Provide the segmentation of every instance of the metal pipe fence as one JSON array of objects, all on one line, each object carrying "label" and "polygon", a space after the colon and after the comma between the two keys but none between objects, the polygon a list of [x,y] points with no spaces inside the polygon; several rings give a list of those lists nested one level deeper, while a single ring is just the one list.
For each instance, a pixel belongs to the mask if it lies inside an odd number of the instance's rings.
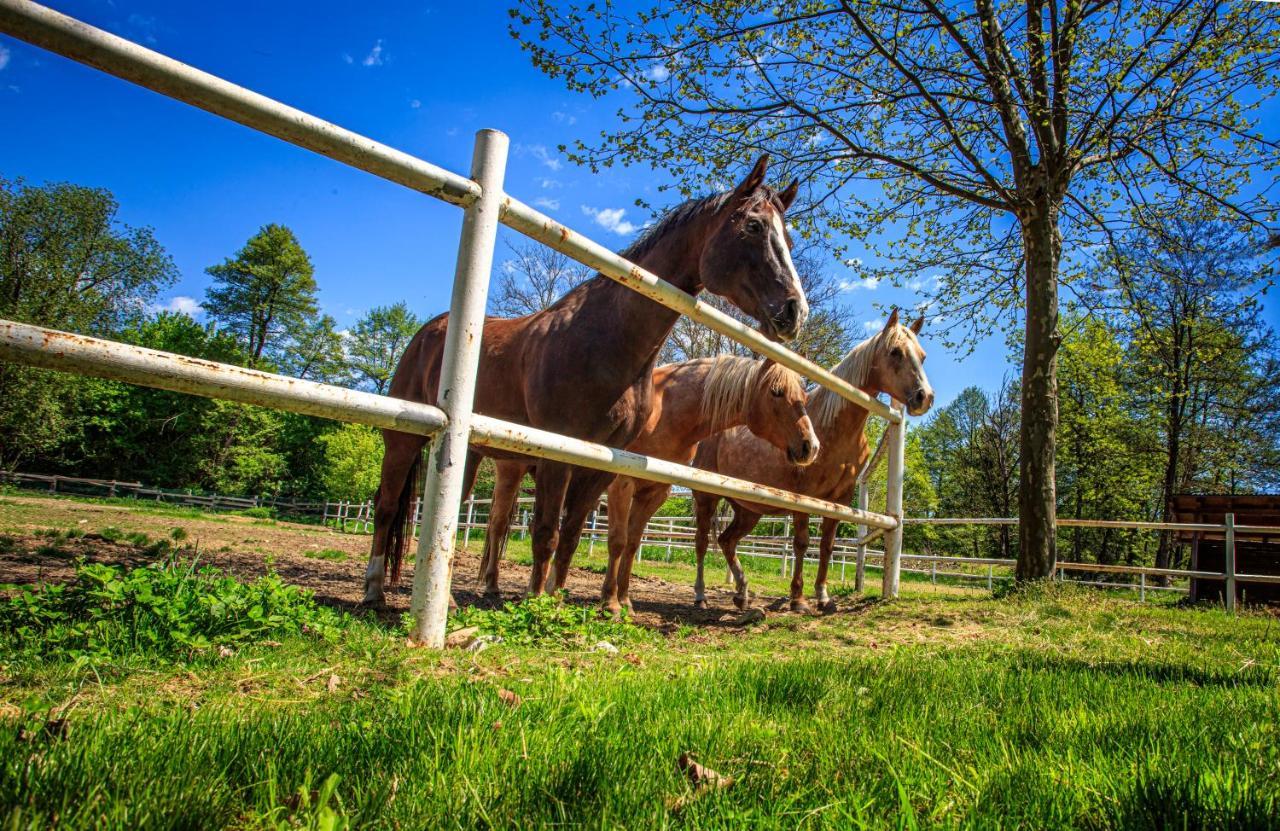
[{"label": "metal pipe fence", "polygon": [[[441,408],[409,404],[345,390],[252,371],[9,322],[0,322],[0,359],[402,430],[440,437],[431,443],[426,487],[429,509],[423,512],[411,606],[416,618],[415,639],[431,647],[443,645],[462,473],[461,454],[472,443],[746,499],[786,510],[799,510],[887,530],[884,595],[896,597],[898,560],[901,550],[901,496],[905,416],[816,365],[587,238],[502,192],[507,140],[499,131],[484,130],[477,134],[470,180],[27,0],[0,0],[0,31],[134,83],[465,209],[441,379]],[[794,370],[888,421],[889,459],[887,515],[870,513],[490,418],[472,412],[474,382],[497,223],[536,239],[638,292]]]}]

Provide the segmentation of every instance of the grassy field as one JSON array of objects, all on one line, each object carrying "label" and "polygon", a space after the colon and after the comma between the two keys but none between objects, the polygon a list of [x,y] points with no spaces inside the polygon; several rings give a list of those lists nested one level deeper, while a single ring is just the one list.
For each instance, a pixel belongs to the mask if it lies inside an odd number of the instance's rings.
[{"label": "grassy field", "polygon": [[[0,807],[4,827],[235,828],[617,827],[762,828],[1261,828],[1277,826],[1280,762],[1277,634],[1271,615],[1137,603],[1084,589],[1055,588],[994,598],[984,591],[909,581],[897,603],[846,598],[840,612],[823,618],[774,613],[741,626],[726,620],[649,626],[603,621],[584,603],[509,604],[503,609],[467,608],[457,623],[504,640],[481,651],[410,649],[394,619],[362,617],[297,596],[280,580],[222,582],[176,569],[107,577],[99,563],[61,595],[21,593],[30,609],[0,618]],[[88,535],[102,522],[148,539],[114,541],[107,561],[189,555],[197,538],[249,554],[266,546],[285,564],[298,552],[334,551],[304,562],[358,576],[362,557],[314,529],[240,519],[94,513],[83,503]],[[15,550],[89,544],[65,539],[78,504],[10,498],[0,505],[0,540]],[[676,762],[685,753],[730,781],[695,786]],[[679,584],[691,578],[687,564],[649,563],[649,578]],[[776,562],[752,578],[765,595],[780,590]],[[171,631],[189,625],[213,632],[205,646]]]}]

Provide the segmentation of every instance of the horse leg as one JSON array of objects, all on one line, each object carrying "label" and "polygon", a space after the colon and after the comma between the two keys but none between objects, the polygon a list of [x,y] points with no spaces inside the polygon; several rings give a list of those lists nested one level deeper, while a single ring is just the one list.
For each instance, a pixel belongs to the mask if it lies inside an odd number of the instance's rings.
[{"label": "horse leg", "polygon": [[601,600],[605,609],[616,616],[620,610],[618,584],[620,560],[623,556],[628,543],[629,524],[628,520],[636,481],[630,477],[617,476],[608,488],[608,528],[607,532],[609,560],[601,591]]},{"label": "horse leg", "polygon": [[484,585],[484,595],[494,597],[500,594],[498,579],[499,571],[499,562],[509,531],[513,507],[515,505],[520,483],[529,467],[526,463],[511,461],[501,461],[496,464],[496,474],[479,577]]},{"label": "horse leg", "polygon": [[549,563],[557,542],[560,517],[573,468],[563,463],[541,460],[537,464],[535,476],[535,496],[531,542],[533,558],[527,596],[541,595],[546,580]]},{"label": "horse leg", "polygon": [[749,598],[745,574],[736,554],[736,547],[739,541],[757,525],[761,515],[734,503],[734,519],[717,540],[734,579],[736,591],[732,601],[739,610],[745,609]]},{"label": "horse leg", "polygon": [[828,517],[823,519],[821,527],[820,554],[815,581],[815,599],[821,612],[828,613],[833,613],[837,609],[834,602],[829,596],[827,590],[827,576],[833,550],[838,521]]},{"label": "horse leg", "polygon": [[710,534],[719,497],[713,495],[694,492],[693,496],[696,526],[695,537],[696,568],[695,593],[695,608],[706,609],[704,575],[704,562],[709,543]]},{"label": "horse leg", "polygon": [[601,496],[616,475],[610,472],[579,468],[573,474],[565,501],[564,516],[555,555],[554,584],[547,588],[564,589],[573,556],[576,551],[587,517],[598,505]]},{"label": "horse leg", "polygon": [[623,555],[618,580],[618,598],[621,605],[631,612],[632,604],[629,595],[629,586],[636,553],[642,541],[645,528],[648,522],[665,500],[670,491],[670,486],[651,482],[645,482],[636,487],[636,493],[632,500],[630,520],[628,527],[626,548]]},{"label": "horse leg", "polygon": [[809,542],[808,514],[794,513],[793,518],[793,573],[790,589],[790,607],[792,611],[808,613],[813,611],[803,597],[803,576],[804,560]]},{"label": "horse leg", "polygon": [[379,605],[385,601],[385,586],[388,558],[389,554],[398,569],[398,562],[408,544],[406,537],[412,535],[411,520],[411,505],[414,488],[413,477],[419,466],[422,450],[427,442],[425,437],[384,430],[383,435],[385,450],[381,468],[380,485],[375,495],[374,532],[370,556],[365,576],[363,605]]}]

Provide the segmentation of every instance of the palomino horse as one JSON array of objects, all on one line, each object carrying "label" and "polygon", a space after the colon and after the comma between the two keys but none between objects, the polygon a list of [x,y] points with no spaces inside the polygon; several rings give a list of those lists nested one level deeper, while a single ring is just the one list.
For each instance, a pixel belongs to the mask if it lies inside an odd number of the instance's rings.
[{"label": "palomino horse", "polygon": [[[628,444],[647,419],[652,395],[652,372],[660,349],[679,314],[599,274],[541,312],[515,319],[487,318],[484,328],[474,408],[485,415],[615,447]],[[768,158],[763,156],[735,190],[686,203],[669,213],[623,253],[629,259],[694,296],[705,287],[758,320],[762,333],[774,339],[791,339],[802,326],[809,310],[791,258],[783,217],[798,191],[798,182],[779,193],[763,184]],[[385,451],[375,511],[375,532],[365,583],[365,603],[382,602],[387,566],[395,582],[411,530],[411,503],[425,437],[384,430]],[[566,501],[572,465],[542,460],[538,465],[532,538],[534,557],[529,593],[541,592],[563,509],[567,523],[578,516],[578,527],[613,475],[599,472],[581,476]],[[414,337],[398,365],[389,393],[393,398],[432,403],[437,400],[441,360],[448,320],[445,314],[427,323]],[[473,447],[467,457],[464,489],[469,492],[481,453],[499,458],[526,458]],[[576,547],[577,537],[558,542]]]},{"label": "palomino horse", "polygon": [[[649,417],[641,432],[626,448],[630,451],[685,464],[692,460],[698,442],[715,433],[742,424],[800,464],[807,464],[817,454],[818,442],[805,408],[806,396],[801,378],[792,371],[767,360],[725,355],[691,360],[658,367],[653,373],[654,397]],[[615,613],[621,604],[630,607],[627,591],[630,572],[630,559],[619,559],[633,554],[649,519],[665,499],[671,486],[619,475],[609,486],[609,569],[602,594],[608,608]],[[526,461],[499,461],[480,575],[488,594],[498,594],[499,562],[509,528],[511,512],[520,481],[532,465]],[[556,560],[555,582],[560,587],[569,564]]]},{"label": "palomino horse", "polygon": [[[815,462],[804,468],[795,466],[773,448],[740,428],[719,434],[700,444],[694,464],[698,467],[846,505],[854,495],[857,474],[869,456],[864,427],[869,411],[824,388],[815,388],[807,400],[822,447]],[[923,323],[922,317],[909,327],[899,325],[896,309],[881,332],[858,345],[832,370],[834,374],[872,396],[884,393],[905,404],[911,416],[923,415],[932,406],[934,395],[923,368],[925,355],[917,337]],[[736,546],[763,515],[780,513],[768,506],[732,499],[733,520],[717,539],[735,579],[734,605],[744,608],[748,596],[746,579],[736,555]],[[695,491],[697,573],[694,605],[705,607],[703,567],[713,516],[720,497]],[[809,540],[807,513],[793,512],[795,565],[790,590],[790,605],[794,611],[808,611],[803,595],[803,563]],[[815,581],[815,598],[825,612],[833,608],[825,586],[838,520],[823,517],[821,528],[820,558]]]}]

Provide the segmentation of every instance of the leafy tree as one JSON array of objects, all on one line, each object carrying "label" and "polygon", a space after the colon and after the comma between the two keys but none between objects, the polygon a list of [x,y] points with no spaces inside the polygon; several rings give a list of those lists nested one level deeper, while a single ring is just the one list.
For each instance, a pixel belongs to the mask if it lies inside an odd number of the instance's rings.
[{"label": "leafy tree", "polygon": [[[914,429],[921,447],[920,466],[936,494],[937,515],[965,517],[1006,517],[1011,514],[1018,488],[1017,440],[1018,428],[1017,385],[1006,380],[993,398],[978,387],[966,388],[948,405],[937,410],[922,424]],[[935,544],[942,550],[967,551],[973,556],[1011,557],[1017,551],[1007,526],[936,528]]]},{"label": "leafy tree", "polygon": [[506,243],[512,255],[501,267],[497,285],[490,299],[490,307],[494,315],[506,317],[520,317],[547,308],[579,284],[593,276],[593,272],[562,253],[536,242],[524,240],[517,243]]},{"label": "leafy tree", "polygon": [[[1157,426],[1139,402],[1135,387],[1139,376],[1133,372],[1126,347],[1115,330],[1102,318],[1070,314],[1065,317],[1064,338],[1060,353],[1060,430],[1058,476],[1059,512],[1070,517],[1088,519],[1148,519],[1153,517],[1156,475],[1150,452]],[[1131,563],[1148,553],[1142,546],[1152,538],[1128,530],[1074,528],[1059,534],[1070,541],[1070,561],[1112,563],[1123,559]]]},{"label": "leafy tree", "polygon": [[264,358],[282,349],[290,336],[299,333],[317,312],[317,288],[310,259],[291,230],[284,226],[269,224],[262,227],[235,256],[207,269],[215,282],[207,291],[204,305],[208,316],[237,335],[245,346],[251,365],[256,365]]},{"label": "leafy tree", "polygon": [[859,3],[837,0],[792,6],[755,0],[659,5],[630,12],[611,4],[522,0],[512,12],[514,29],[538,68],[593,96],[619,95],[621,127],[571,155],[595,169],[616,163],[648,163],[668,170],[688,192],[766,148],[808,184],[811,230],[864,240],[879,259],[867,269],[890,276],[927,270],[941,274],[934,306],[979,332],[1020,304],[1025,330],[1021,378],[1019,579],[1051,575],[1055,559],[1058,297],[1063,252],[1108,240],[1126,220],[1155,206],[1214,204],[1252,221],[1269,221],[1274,207],[1248,178],[1278,164],[1273,123],[1262,129],[1255,115],[1280,82],[1277,19],[1267,4],[1177,0],[1146,0],[1124,4],[1075,0]]},{"label": "leafy tree", "polygon": [[336,322],[331,315],[312,316],[305,320],[291,333],[287,343],[280,351],[281,371],[299,378],[332,384],[345,384],[351,377],[351,371],[347,360],[344,337],[336,328]]},{"label": "leafy tree", "polygon": [[[176,268],[148,228],[132,228],[117,221],[119,206],[109,191],[68,184],[33,186],[0,178],[0,317],[88,334],[111,335],[141,316],[160,290],[176,281]],[[84,424],[77,416],[92,384],[75,376],[0,363],[0,465],[7,468],[56,453],[59,447],[79,441]]]},{"label": "leafy tree", "polygon": [[[1275,390],[1280,378],[1274,334],[1260,319],[1260,296],[1272,285],[1272,265],[1258,258],[1264,244],[1234,224],[1192,216],[1171,216],[1127,237],[1099,267],[1120,275],[1120,312],[1130,329],[1131,353],[1139,378],[1133,391],[1152,416],[1152,432],[1162,436],[1161,458],[1156,462],[1162,471],[1157,515],[1170,522],[1169,498],[1198,482],[1213,491],[1235,491],[1236,482],[1203,482],[1207,457],[1217,449],[1231,448],[1214,471],[1233,470],[1247,481],[1247,471],[1257,471],[1265,480],[1268,469],[1275,471],[1275,414],[1280,401]],[[1168,568],[1172,557],[1172,537],[1163,533],[1156,558],[1157,567]],[[1249,451],[1234,442],[1250,436],[1256,437]]]},{"label": "leafy tree", "polygon": [[355,324],[348,342],[348,360],[357,383],[380,394],[385,393],[402,354],[414,335],[423,323],[403,301],[392,305],[373,308]]},{"label": "leafy tree", "polygon": [[366,500],[371,498],[379,485],[383,446],[378,431],[363,425],[346,424],[319,437],[324,450],[323,482],[325,495],[332,499]]}]

